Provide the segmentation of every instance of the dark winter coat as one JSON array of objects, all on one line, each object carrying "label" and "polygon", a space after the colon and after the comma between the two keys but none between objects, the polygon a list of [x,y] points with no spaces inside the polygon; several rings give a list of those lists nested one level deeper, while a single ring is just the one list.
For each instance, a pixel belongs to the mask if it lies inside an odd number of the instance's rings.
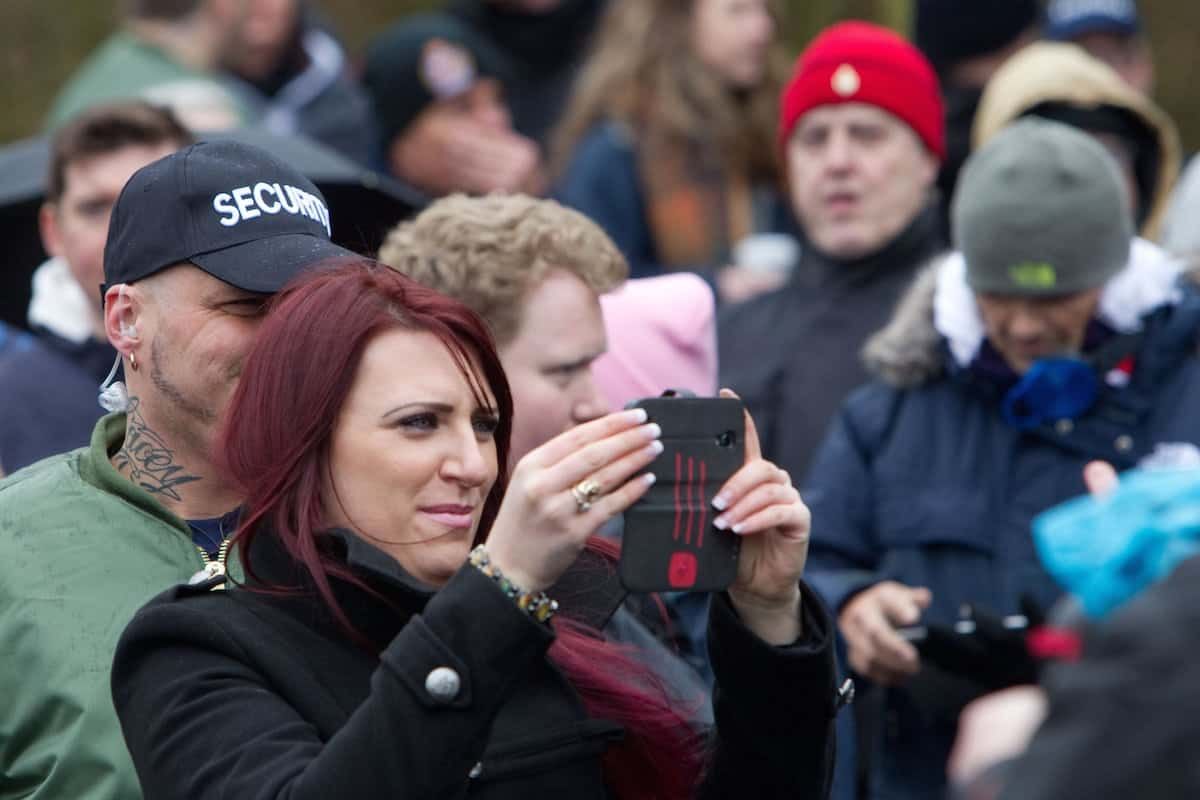
[{"label": "dark winter coat", "polygon": [[868,337],[883,327],[921,266],[944,248],[933,208],[929,207],[884,250],[858,261],[836,262],[808,246],[795,275],[784,288],[726,309],[718,319],[720,385],[732,388],[740,395],[757,424],[765,457],[783,467],[798,481],[804,474],[829,425],[847,395],[869,378],[859,354]]},{"label": "dark winter coat", "polygon": [[105,413],[97,401],[99,387],[114,363],[117,351],[108,343],[89,338],[81,343],[72,342],[40,328],[25,345],[5,349],[0,355],[0,467],[9,474],[41,459],[86,445],[98,419]]},{"label": "dark winter coat", "polygon": [[[576,692],[545,656],[554,634],[522,612],[485,575],[467,565],[436,593],[408,577],[389,556],[346,533],[346,563],[374,589],[410,613],[399,613],[361,589],[335,581],[335,592],[350,618],[370,640],[385,643],[378,657],[351,643],[315,595],[274,597],[238,588],[216,593],[182,586],[161,596],[141,611],[122,637],[113,668],[114,702],[147,798],[298,798],[607,797],[600,756],[623,732],[612,722],[588,717]],[[713,604],[710,639],[718,686],[714,703],[719,732],[699,797],[824,797],[830,776],[832,718],[835,712],[831,622],[814,595],[804,589],[804,638],[789,648],[768,647],[743,627],[724,597]],[[569,608],[577,592],[558,589],[568,612],[589,619],[622,598],[609,571],[582,560],[568,577],[596,606]],[[259,537],[253,563],[262,580],[303,584],[294,565],[268,537]],[[451,682],[437,685],[435,671]]]},{"label": "dark winter coat", "polygon": [[1195,678],[1195,662],[1200,653],[1200,558],[1183,562],[1167,580],[1147,590],[1086,637],[1082,661],[1053,669],[1044,681],[1049,700],[1048,717],[1035,735],[1025,755],[1004,771],[1008,777],[1002,800],[1048,800],[1073,796],[1093,800],[1164,800],[1200,796],[1200,774],[1197,770],[1197,722],[1200,718],[1200,687]]},{"label": "dark winter coat", "polygon": [[[1085,492],[1081,472],[1088,461],[1103,458],[1122,470],[1136,464],[1162,443],[1200,443],[1200,418],[1193,409],[1200,389],[1200,361],[1195,356],[1200,323],[1200,292],[1189,285],[1177,304],[1164,305],[1146,316],[1131,381],[1123,388],[1105,385],[1091,410],[1076,420],[1058,420],[1022,433],[1002,421],[997,397],[976,383],[969,370],[952,368],[942,339],[933,326],[934,271],[922,276],[888,328],[867,346],[868,361],[882,378],[858,390],[848,399],[811,467],[803,492],[814,516],[809,578],[837,615],[851,595],[884,579],[931,589],[933,600],[924,620],[951,624],[967,601],[997,614],[1017,614],[1024,593],[1046,608],[1061,592],[1038,561],[1029,526],[1036,513]],[[873,798],[941,798],[946,760],[955,732],[955,717],[931,708],[904,687],[886,691],[884,719],[875,757]]]}]

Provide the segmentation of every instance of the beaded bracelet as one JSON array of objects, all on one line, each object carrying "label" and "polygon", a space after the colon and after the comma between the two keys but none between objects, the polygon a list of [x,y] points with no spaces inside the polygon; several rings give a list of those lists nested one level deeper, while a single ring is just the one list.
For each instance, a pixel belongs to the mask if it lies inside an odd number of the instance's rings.
[{"label": "beaded bracelet", "polygon": [[498,567],[491,563],[488,553],[483,545],[478,545],[469,554],[469,563],[494,581],[505,595],[514,601],[519,609],[541,623],[548,623],[559,608],[558,602],[548,597],[544,591],[533,593],[525,592],[505,577]]}]

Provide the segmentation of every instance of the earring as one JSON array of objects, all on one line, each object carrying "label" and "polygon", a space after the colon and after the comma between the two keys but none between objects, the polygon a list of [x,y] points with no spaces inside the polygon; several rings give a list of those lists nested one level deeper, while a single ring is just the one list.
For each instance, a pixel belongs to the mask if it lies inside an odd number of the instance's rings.
[{"label": "earring", "polygon": [[129,355],[130,366],[132,371],[136,372],[138,370],[138,366],[135,353],[131,352]]}]

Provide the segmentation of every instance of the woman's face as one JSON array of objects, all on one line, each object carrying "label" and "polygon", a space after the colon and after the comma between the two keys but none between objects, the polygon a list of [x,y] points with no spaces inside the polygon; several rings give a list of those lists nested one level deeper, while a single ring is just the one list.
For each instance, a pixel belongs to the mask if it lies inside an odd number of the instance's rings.
[{"label": "woman's face", "polygon": [[770,48],[775,36],[776,25],[767,0],[694,0],[691,37],[693,50],[699,60],[717,73],[726,84],[734,88],[747,89],[757,86],[766,76]]},{"label": "woman's face", "polygon": [[472,389],[445,345],[431,333],[394,329],[377,336],[368,345],[334,429],[324,501],[331,526],[346,527],[394,557],[410,575],[432,586],[442,586],[464,562],[478,526],[484,503],[497,477],[497,451],[494,435],[498,419],[493,395],[486,387],[485,407],[476,402]]}]

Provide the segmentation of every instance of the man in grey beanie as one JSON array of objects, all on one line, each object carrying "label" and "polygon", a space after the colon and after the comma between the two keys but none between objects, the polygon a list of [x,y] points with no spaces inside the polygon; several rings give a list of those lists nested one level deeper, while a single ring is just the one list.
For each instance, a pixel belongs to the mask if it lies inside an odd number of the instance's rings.
[{"label": "man in grey beanie", "polygon": [[[884,721],[873,744],[870,797],[925,798],[944,794],[946,762],[962,705],[985,692],[1034,679],[1037,665],[1025,656],[1023,633],[1006,633],[1000,625],[963,641],[953,629],[965,604],[997,620],[1053,604],[1061,591],[1039,562],[1028,527],[1033,515],[1083,492],[1083,466],[1103,459],[1124,470],[1163,453],[1200,452],[1200,421],[1189,408],[1200,387],[1200,362],[1194,357],[1200,328],[1200,292],[1157,247],[1134,237],[1123,183],[1109,154],[1084,133],[1058,123],[1029,119],[1012,124],[967,161],[951,213],[957,251],[938,261],[919,278],[887,327],[869,342],[863,354],[877,379],[848,398],[813,463],[803,489],[813,514],[810,579],[837,615],[852,670],[883,693]],[[934,649],[914,643],[920,632],[896,630],[917,625],[968,646]]]},{"label": "man in grey beanie", "polygon": [[1000,133],[994,146],[985,147],[967,163],[952,210],[953,236],[965,262],[965,281],[974,293],[991,344],[1015,372],[1022,373],[1039,357],[1082,351],[1088,323],[1096,311],[1102,287],[1128,264],[1134,235],[1124,183],[1116,164],[1098,141],[1064,125],[1028,117]]}]

